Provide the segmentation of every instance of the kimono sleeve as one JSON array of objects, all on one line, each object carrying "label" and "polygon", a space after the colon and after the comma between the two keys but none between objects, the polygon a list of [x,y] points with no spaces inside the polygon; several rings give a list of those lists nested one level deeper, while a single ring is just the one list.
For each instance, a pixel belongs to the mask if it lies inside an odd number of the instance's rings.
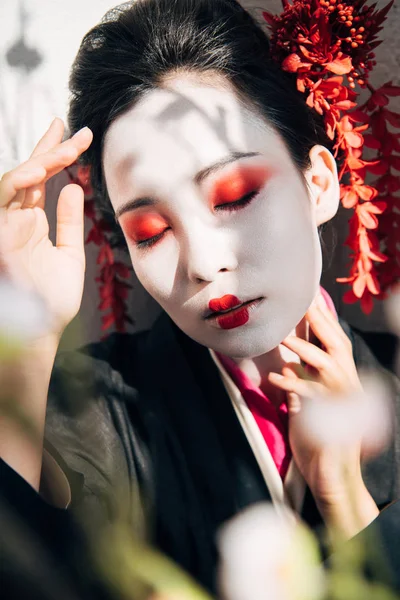
[{"label": "kimono sleeve", "polygon": [[[61,527],[66,518],[64,513],[71,511],[95,528],[116,518],[128,518],[139,523],[143,517],[140,502],[138,464],[143,463],[142,444],[137,430],[131,419],[136,407],[137,393],[135,388],[126,384],[120,373],[103,358],[91,356],[86,347],[76,351],[61,352],[57,355],[50,380],[46,418],[44,452],[40,493],[36,493],[27,482],[4,463],[2,465],[2,497],[9,501],[15,510],[25,521],[32,522],[40,515],[48,514],[50,520]],[[34,501],[25,501],[34,497]]]},{"label": "kimono sleeve", "polygon": [[45,447],[59,465],[67,477],[71,488],[71,508],[83,507],[93,515],[102,515],[103,520],[110,518],[113,512],[113,497],[119,489],[129,488],[129,476],[123,444],[114,425],[113,408],[120,406],[120,411],[124,412],[123,401],[118,376],[105,361],[97,359],[80,352],[62,353],[57,357],[50,382],[45,434]]}]

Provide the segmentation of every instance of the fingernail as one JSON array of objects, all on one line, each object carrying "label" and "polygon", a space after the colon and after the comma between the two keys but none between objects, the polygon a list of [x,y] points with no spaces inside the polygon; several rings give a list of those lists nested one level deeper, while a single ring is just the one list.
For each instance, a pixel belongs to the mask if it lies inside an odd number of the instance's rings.
[{"label": "fingernail", "polygon": [[313,306],[318,308],[323,309],[325,308],[325,301],[321,295],[319,293],[314,299],[312,304]]},{"label": "fingernail", "polygon": [[86,126],[82,128],[78,131],[71,137],[75,138],[76,137],[86,130],[88,130],[90,129]]},{"label": "fingernail", "polygon": [[270,376],[276,379],[284,379],[284,376],[280,374],[274,372],[270,372],[269,375]]}]

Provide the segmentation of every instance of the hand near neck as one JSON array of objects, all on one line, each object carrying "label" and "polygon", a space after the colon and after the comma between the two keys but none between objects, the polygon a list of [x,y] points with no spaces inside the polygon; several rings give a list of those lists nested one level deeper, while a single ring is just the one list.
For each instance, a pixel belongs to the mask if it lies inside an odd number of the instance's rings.
[{"label": "hand near neck", "polygon": [[345,418],[345,404],[352,396],[356,395],[362,398],[364,393],[357,372],[352,353],[352,346],[337,319],[327,307],[322,296],[317,296],[306,315],[306,319],[319,344],[312,343],[312,334],[307,340],[297,336],[288,337],[281,343],[311,369],[303,374],[288,364],[276,372],[270,372],[268,376],[269,382],[287,394],[289,415],[289,437],[294,459],[309,487],[328,527],[337,535],[348,538],[353,536],[375,519],[379,511],[363,481],[361,467],[362,433],[354,426],[354,435],[348,444],[343,444],[339,435],[328,440],[321,438],[316,439],[310,434],[309,421],[303,418],[303,405],[310,400],[328,402],[344,411]]}]

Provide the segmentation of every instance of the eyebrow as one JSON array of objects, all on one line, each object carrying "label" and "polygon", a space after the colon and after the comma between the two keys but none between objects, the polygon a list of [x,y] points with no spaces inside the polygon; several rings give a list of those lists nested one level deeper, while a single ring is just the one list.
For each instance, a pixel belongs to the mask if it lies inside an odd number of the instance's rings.
[{"label": "eyebrow", "polygon": [[[199,184],[212,174],[220,170],[227,165],[244,158],[260,156],[260,153],[256,152],[233,152],[215,163],[199,171],[194,178],[195,183]],[[134,210],[142,207],[153,206],[158,203],[153,197],[143,197],[141,198],[133,199],[129,200],[116,209],[115,214],[115,220],[118,222],[121,216],[126,212]]]}]

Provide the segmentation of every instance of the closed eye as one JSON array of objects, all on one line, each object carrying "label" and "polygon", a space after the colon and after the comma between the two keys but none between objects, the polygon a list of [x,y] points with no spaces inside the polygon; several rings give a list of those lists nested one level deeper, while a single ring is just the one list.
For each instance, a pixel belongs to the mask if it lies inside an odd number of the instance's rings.
[{"label": "closed eye", "polygon": [[[237,211],[246,206],[254,199],[257,194],[258,194],[259,190],[254,190],[234,202],[226,203],[214,206],[214,210],[218,211],[223,211],[232,212]],[[140,249],[145,249],[154,246],[157,242],[161,240],[165,233],[167,231],[172,228],[168,227],[157,235],[147,239],[141,241],[136,244]]]},{"label": "closed eye", "polygon": [[136,246],[142,249],[148,248],[156,244],[163,237],[164,233],[170,229],[172,228],[168,227],[163,231],[158,234],[157,235],[147,239],[137,242]]},{"label": "closed eye", "polygon": [[228,211],[228,212],[240,210],[242,208],[248,205],[254,198],[258,194],[258,190],[254,190],[237,200],[233,202],[225,203],[215,206],[213,210],[220,211]]}]

